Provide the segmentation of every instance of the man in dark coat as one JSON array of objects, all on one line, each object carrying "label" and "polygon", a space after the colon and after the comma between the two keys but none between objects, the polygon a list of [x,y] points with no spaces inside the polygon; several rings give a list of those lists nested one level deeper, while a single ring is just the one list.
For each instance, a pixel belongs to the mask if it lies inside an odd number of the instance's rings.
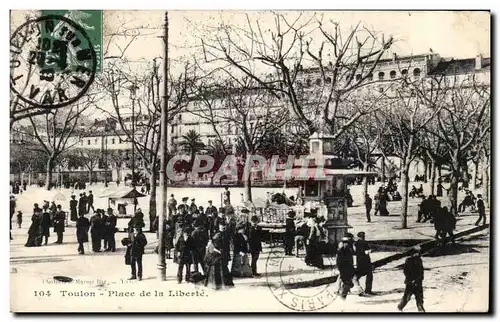
[{"label": "man in dark coat", "polygon": [[87,199],[87,208],[86,210],[88,214],[90,212],[90,208],[92,208],[92,211],[95,212],[94,205],[93,206],[94,200],[94,196],[91,190],[90,189]]},{"label": "man in dark coat", "polygon": [[70,206],[70,217],[71,221],[77,221],[78,217],[77,209],[78,203],[79,202],[75,199],[76,197],[75,195],[71,195]]},{"label": "man in dark coat", "polygon": [[103,227],[104,225],[102,221],[101,212],[99,208],[96,213],[90,219],[91,227],[90,231],[91,235],[92,248],[93,252],[100,252],[101,250],[101,243]]},{"label": "man in dark coat", "polygon": [[426,199],[424,195],[421,195],[421,203],[419,204],[417,220],[416,221],[417,223],[422,221],[422,220],[426,221],[427,219],[426,220],[428,209],[428,199]]},{"label": "man in dark coat", "polygon": [[213,238],[218,231],[220,218],[218,215],[218,212],[216,207],[212,205],[212,200],[207,201],[209,204],[206,210],[207,219],[208,225],[208,229],[209,238]]},{"label": "man in dark coat", "polygon": [[195,198],[192,198],[191,200],[191,204],[189,206],[189,212],[190,214],[194,214],[198,209],[198,208],[195,203]]},{"label": "man in dark coat", "polygon": [[183,197],[182,200],[182,204],[180,204],[177,208],[177,212],[180,214],[184,213],[182,212],[187,212],[189,210],[189,206],[187,205],[187,201],[190,199],[187,197]]},{"label": "man in dark coat", "polygon": [[50,237],[50,227],[52,226],[52,222],[51,217],[49,212],[45,211],[44,211],[42,215],[41,222],[41,236],[45,238],[44,245],[47,245],[48,241],[48,237]]},{"label": "man in dark coat", "polygon": [[365,239],[365,233],[360,231],[357,235],[358,239],[355,243],[355,247],[356,261],[357,265],[355,273],[358,281],[361,277],[366,276],[366,283],[364,293],[366,294],[373,295],[372,289],[373,277],[372,265],[370,255],[371,250],[368,244]]},{"label": "man in dark coat", "polygon": [[12,219],[14,214],[16,210],[16,205],[15,196],[11,195],[10,198],[10,240],[13,240],[11,233],[12,227]]},{"label": "man in dark coat", "polygon": [[259,256],[262,251],[262,240],[261,242],[262,230],[258,225],[259,221],[258,217],[255,215],[251,217],[252,227],[251,225],[248,238],[249,240],[249,250],[251,254],[251,264],[252,272],[253,276],[261,276],[261,274],[257,273],[257,263]]},{"label": "man in dark coat", "polygon": [[142,258],[145,251],[145,247],[147,244],[147,240],[145,236],[142,231],[142,227],[139,225],[134,228],[134,232],[132,242],[130,253],[131,257],[131,278],[128,280],[133,280],[137,278],[139,281],[142,280],[143,275],[143,271]]},{"label": "man in dark coat", "polygon": [[481,194],[478,194],[477,197],[476,205],[479,215],[479,217],[475,224],[477,227],[481,221],[481,220],[483,221],[482,225],[484,225],[486,224],[485,205]]},{"label": "man in dark coat", "polygon": [[54,217],[54,231],[57,235],[57,241],[54,243],[60,244],[64,243],[63,242],[63,234],[65,230],[65,223],[66,215],[64,211],[62,211],[62,207],[61,205],[57,205],[57,209],[56,213]]},{"label": "man in dark coat", "polygon": [[198,267],[200,264],[204,275],[206,272],[206,268],[203,262],[205,255],[206,247],[208,243],[208,236],[205,229],[203,220],[199,216],[194,223],[194,229],[191,234],[193,241],[193,248],[192,252],[193,256],[194,271],[199,272]]},{"label": "man in dark coat", "polygon": [[296,234],[295,221],[295,212],[293,211],[289,211],[287,215],[287,217],[285,221],[285,237],[284,235],[285,243],[284,241],[285,247],[285,255],[289,256],[293,255],[293,253],[294,239]]},{"label": "man in dark coat", "polygon": [[115,237],[117,221],[117,217],[114,215],[112,207],[107,209],[108,215],[105,222],[106,230],[106,234],[107,246],[106,251],[116,252],[116,242]]},{"label": "man in dark coat", "polygon": [[86,213],[86,196],[85,198],[84,193],[80,193],[80,197],[78,203],[78,214],[79,216],[87,214]]},{"label": "man in dark coat", "polygon": [[103,242],[103,248],[104,250],[108,249],[108,229],[106,225],[108,218],[108,217],[105,212],[104,209],[100,209],[101,215],[102,224],[101,231],[101,238]]},{"label": "man in dark coat", "polygon": [[168,202],[168,215],[170,219],[174,214],[175,214],[177,206],[177,202],[172,193]]},{"label": "man in dark coat", "polygon": [[83,255],[84,253],[84,248],[83,243],[89,242],[88,241],[88,233],[90,226],[90,222],[82,213],[78,219],[77,218],[76,225],[76,233],[78,245],[78,250],[79,254]]},{"label": "man in dark coat", "polygon": [[192,262],[192,252],[194,248],[193,239],[191,235],[191,228],[186,225],[182,228],[182,232],[177,240],[175,247],[175,250],[177,254],[178,264],[177,280],[179,284],[182,282],[183,270],[186,269],[185,277],[185,281],[189,282],[191,278],[190,266]]},{"label": "man in dark coat", "polygon": [[341,293],[340,295],[342,299],[345,299],[351,288],[354,286],[352,282],[355,273],[353,261],[353,254],[350,245],[349,246],[350,238],[348,237],[343,237],[342,241],[339,245],[336,258],[337,267],[339,271],[339,275],[342,287],[340,291]]},{"label": "man in dark coat", "polygon": [[418,245],[415,249],[415,253],[410,257],[406,259],[403,270],[405,277],[405,289],[404,294],[398,306],[397,307],[401,312],[409,301],[412,295],[414,295],[416,300],[418,311],[425,312],[423,305],[423,288],[424,270],[422,261],[421,256],[421,250]]}]

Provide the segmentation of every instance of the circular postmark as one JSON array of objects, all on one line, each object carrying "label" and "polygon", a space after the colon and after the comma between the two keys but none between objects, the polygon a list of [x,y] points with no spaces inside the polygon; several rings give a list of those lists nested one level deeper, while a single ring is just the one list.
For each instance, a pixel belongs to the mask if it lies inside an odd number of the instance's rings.
[{"label": "circular postmark", "polygon": [[96,74],[97,62],[96,53],[86,32],[81,26],[65,17],[56,15],[48,15],[26,21],[12,33],[10,41],[10,90],[25,103],[42,108],[59,108],[73,103],[80,99],[87,91],[93,82]]},{"label": "circular postmark", "polygon": [[331,304],[336,299],[335,281],[334,261],[328,257],[323,258],[325,268],[323,269],[308,267],[303,259],[299,259],[293,256],[286,256],[281,252],[272,249],[266,261],[266,277],[268,286],[274,297],[283,305],[295,311],[317,311]]}]

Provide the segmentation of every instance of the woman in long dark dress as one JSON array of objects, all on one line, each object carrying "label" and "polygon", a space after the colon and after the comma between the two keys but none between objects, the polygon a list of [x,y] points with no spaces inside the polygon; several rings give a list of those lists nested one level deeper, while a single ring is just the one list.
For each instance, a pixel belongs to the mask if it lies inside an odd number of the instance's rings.
[{"label": "woman in long dark dress", "polygon": [[32,216],[31,220],[32,222],[29,228],[28,233],[28,239],[26,245],[25,243],[25,247],[33,247],[40,246],[41,244],[41,217],[42,211],[39,207],[35,207],[33,216]]},{"label": "woman in long dark dress", "polygon": [[234,247],[233,250],[233,258],[231,272],[232,276],[237,277],[253,277],[252,269],[251,269],[248,256],[249,252],[248,237],[245,232],[246,230],[246,226],[242,224],[236,227],[238,232],[234,235],[233,242]]},{"label": "woman in long dark dress", "polygon": [[205,258],[205,263],[207,270],[204,286],[211,286],[217,290],[227,287],[231,287],[234,286],[231,273],[229,272],[228,265],[230,257],[230,252],[229,237],[226,228],[226,224],[224,221],[220,221],[219,230],[214,236],[207,246]]}]

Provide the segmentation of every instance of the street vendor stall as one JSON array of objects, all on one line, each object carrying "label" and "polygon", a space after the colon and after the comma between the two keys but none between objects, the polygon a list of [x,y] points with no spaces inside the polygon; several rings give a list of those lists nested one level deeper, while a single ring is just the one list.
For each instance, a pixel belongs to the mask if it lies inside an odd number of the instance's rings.
[{"label": "street vendor stall", "polygon": [[[114,209],[114,212],[117,217],[117,224],[116,228],[120,231],[126,231],[128,227],[128,223],[135,213],[136,209],[138,209],[138,199],[147,196],[137,191],[135,188],[125,187],[104,192],[99,198],[108,198],[108,207]],[[149,225],[149,216],[145,214],[144,219],[146,227],[150,226]]]}]

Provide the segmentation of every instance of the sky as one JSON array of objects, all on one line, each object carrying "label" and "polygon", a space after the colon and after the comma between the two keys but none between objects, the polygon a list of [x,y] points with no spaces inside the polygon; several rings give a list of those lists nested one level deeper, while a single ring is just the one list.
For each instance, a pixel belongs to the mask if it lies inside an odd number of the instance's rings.
[{"label": "sky", "polygon": [[[391,51],[401,55],[428,53],[430,48],[444,57],[466,58],[475,56],[480,53],[488,57],[490,53],[490,16],[489,12],[431,11],[385,11],[326,11],[317,13],[323,15],[325,20],[340,22],[346,29],[358,23],[384,34],[386,39],[391,35],[397,40]],[[169,11],[170,30],[169,37],[171,59],[189,55],[200,42],[200,36],[222,21],[244,28],[246,24],[246,12],[252,20],[258,19],[263,30],[274,28],[274,21],[270,12],[256,11]],[[104,16],[105,28],[115,29],[123,23],[131,27],[137,27],[141,26],[155,29],[142,29],[148,36],[139,37],[127,50],[127,57],[132,60],[151,59],[162,54],[162,44],[161,39],[157,38],[162,32],[161,27],[164,15],[164,11],[107,11]],[[284,12],[288,17],[293,18],[297,16],[297,12]],[[309,11],[304,13],[305,19],[313,14]],[[312,38],[319,34],[312,33]]]}]

